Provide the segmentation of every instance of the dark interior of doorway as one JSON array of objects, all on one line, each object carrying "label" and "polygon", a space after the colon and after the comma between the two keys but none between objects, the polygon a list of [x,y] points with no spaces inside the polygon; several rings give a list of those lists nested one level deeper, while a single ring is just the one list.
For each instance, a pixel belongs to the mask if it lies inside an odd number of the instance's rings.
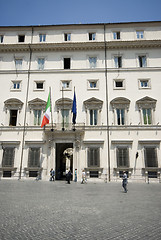
[{"label": "dark interior of doorway", "polygon": [[[66,159],[63,153],[67,148],[73,148],[73,143],[56,143],[56,167],[55,171],[56,177],[55,175],[57,181],[58,180],[66,180]],[[71,160],[70,169],[72,174],[73,172],[73,158],[72,156]]]}]

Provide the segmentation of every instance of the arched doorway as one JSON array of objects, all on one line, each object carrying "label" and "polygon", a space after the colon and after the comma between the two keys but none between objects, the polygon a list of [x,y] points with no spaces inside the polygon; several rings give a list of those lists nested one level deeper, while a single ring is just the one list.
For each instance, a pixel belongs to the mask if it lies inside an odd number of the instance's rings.
[{"label": "arched doorway", "polygon": [[[65,150],[69,148],[73,148],[73,143],[56,143],[56,166],[55,168],[56,180],[65,180],[66,178],[66,160],[67,160],[65,155],[64,152]],[[72,174],[73,172],[73,156],[71,156],[70,159],[70,168]],[[69,168],[69,163],[68,166]]]}]

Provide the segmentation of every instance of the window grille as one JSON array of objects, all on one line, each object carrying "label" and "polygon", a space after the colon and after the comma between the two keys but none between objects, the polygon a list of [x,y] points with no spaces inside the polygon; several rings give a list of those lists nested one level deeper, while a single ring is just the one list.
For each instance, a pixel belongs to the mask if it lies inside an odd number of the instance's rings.
[{"label": "window grille", "polygon": [[125,167],[129,168],[129,153],[128,148],[117,148],[117,167]]},{"label": "window grille", "polygon": [[40,148],[31,148],[29,149],[29,153],[28,166],[31,167],[40,167]]},{"label": "window grille", "polygon": [[2,167],[13,167],[14,165],[15,148],[11,147],[5,147],[3,150],[3,156],[2,163]]},{"label": "window grille", "polygon": [[99,167],[100,165],[100,153],[99,148],[89,148],[88,151],[88,167]]},{"label": "window grille", "polygon": [[156,148],[145,148],[145,167],[158,167],[157,155]]}]

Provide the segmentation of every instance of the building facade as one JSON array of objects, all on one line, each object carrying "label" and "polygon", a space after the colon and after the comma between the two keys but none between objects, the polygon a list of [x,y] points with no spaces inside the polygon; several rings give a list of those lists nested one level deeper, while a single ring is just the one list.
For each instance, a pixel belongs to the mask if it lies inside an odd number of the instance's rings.
[{"label": "building facade", "polygon": [[[85,170],[88,180],[109,181],[117,181],[121,179],[123,171],[127,171],[130,181],[152,181],[160,182],[161,160],[160,144],[161,140],[161,116],[160,112],[161,100],[161,22],[138,22],[134,23],[88,24],[36,26],[0,27],[0,80],[1,84],[0,95],[0,174],[1,178],[20,179],[31,179],[37,176],[44,180],[49,180],[51,168],[55,169],[56,179],[61,180],[65,179],[66,168],[71,168],[72,174],[77,168],[78,181],[81,180],[82,171]],[[46,105],[49,91],[51,87],[52,122],[43,128],[40,127]],[[75,87],[77,110],[76,126],[72,125],[72,106]]]}]

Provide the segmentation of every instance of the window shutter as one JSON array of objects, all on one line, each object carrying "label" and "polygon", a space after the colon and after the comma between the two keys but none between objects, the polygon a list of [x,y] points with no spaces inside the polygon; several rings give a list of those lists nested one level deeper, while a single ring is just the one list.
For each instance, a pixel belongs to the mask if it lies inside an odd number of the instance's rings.
[{"label": "window shutter", "polygon": [[15,148],[4,148],[3,153],[2,167],[12,167],[14,166],[14,162]]}]

